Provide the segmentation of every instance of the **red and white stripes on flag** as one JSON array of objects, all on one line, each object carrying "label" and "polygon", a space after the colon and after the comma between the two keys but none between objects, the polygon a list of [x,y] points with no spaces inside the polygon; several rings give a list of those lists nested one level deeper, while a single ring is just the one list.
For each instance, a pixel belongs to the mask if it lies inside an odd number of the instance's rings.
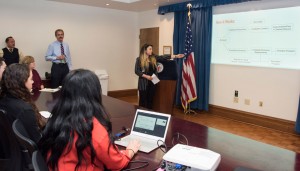
[{"label": "red and white stripes on flag", "polygon": [[192,51],[192,35],[190,22],[188,20],[187,27],[187,28],[185,40],[185,54],[186,56],[183,62],[182,75],[181,95],[181,102],[184,109],[186,112],[189,103],[197,99],[196,79],[195,67],[194,54]]}]

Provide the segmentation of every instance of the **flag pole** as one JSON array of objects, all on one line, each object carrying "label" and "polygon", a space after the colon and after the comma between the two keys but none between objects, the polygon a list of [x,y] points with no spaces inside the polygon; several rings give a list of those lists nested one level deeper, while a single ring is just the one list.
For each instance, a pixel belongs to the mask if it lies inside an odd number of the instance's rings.
[{"label": "flag pole", "polygon": [[[184,111],[185,114],[189,114],[193,113],[194,114],[198,114],[193,110],[191,110],[190,106],[190,102],[188,102],[187,105],[187,107]],[[191,9],[192,5],[193,4],[189,3],[187,5],[189,11],[188,12],[188,18],[190,25],[191,23]]]}]

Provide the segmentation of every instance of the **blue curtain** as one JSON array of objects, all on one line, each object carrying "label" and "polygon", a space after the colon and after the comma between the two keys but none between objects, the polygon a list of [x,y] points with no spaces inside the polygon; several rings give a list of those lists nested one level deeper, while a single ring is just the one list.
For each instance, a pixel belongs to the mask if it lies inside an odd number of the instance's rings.
[{"label": "blue curtain", "polygon": [[[185,2],[171,5],[163,6],[159,7],[158,14],[163,14],[171,12],[175,12],[174,19],[174,29],[173,40],[174,54],[184,53],[184,45],[185,35],[187,20],[187,4],[190,3],[192,4],[191,13],[192,11],[192,21],[191,25],[192,27],[194,51],[195,62],[196,76],[197,96],[197,100],[191,103],[191,108],[195,109],[204,110],[208,111],[209,105],[209,85],[210,73],[211,51],[212,22],[212,6],[230,4],[235,3],[239,3],[249,1],[256,1],[254,0],[195,0],[193,1]],[[182,59],[177,59],[179,75],[176,92],[176,99],[175,101],[176,105],[181,105],[180,96],[181,98],[181,87],[182,79],[181,75],[182,67]]]},{"label": "blue curtain", "polygon": [[[204,110],[208,111],[209,103],[209,85],[210,73],[211,51],[212,22],[212,7],[208,7],[206,8],[194,9],[191,11],[192,15],[192,20],[191,24],[193,37],[193,49],[195,61],[196,78],[197,96],[197,100],[191,103],[191,108],[195,109]],[[186,30],[187,20],[187,11],[181,11],[175,12],[174,19],[174,29],[173,40],[174,54],[184,53],[185,34]],[[176,105],[181,105],[180,96],[181,98],[181,87],[182,79],[181,75],[182,67],[182,59],[177,59],[179,77],[177,85],[176,94]]]},{"label": "blue curtain", "polygon": [[239,3],[249,1],[258,1],[256,0],[193,0],[195,1],[191,1],[180,3],[169,5],[164,6],[160,6],[158,10],[158,14],[162,14],[162,15],[166,13],[173,12],[186,11],[187,9],[187,4],[190,3],[192,4],[192,9],[196,9],[210,7],[220,5],[230,4],[235,3]]},{"label": "blue curtain", "polygon": [[298,113],[296,123],[296,132],[300,134],[300,95],[299,97],[299,102],[298,109]]}]

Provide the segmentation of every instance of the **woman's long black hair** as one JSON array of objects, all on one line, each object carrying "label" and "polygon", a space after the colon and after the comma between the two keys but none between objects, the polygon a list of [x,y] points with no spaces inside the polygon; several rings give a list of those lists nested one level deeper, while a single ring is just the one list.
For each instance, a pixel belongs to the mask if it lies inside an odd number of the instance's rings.
[{"label": "woman's long black hair", "polygon": [[49,120],[44,130],[42,139],[40,141],[40,146],[42,154],[46,157],[50,151],[51,154],[47,161],[48,166],[54,170],[58,168],[58,161],[61,155],[63,155],[64,149],[67,148],[67,153],[71,150],[74,139],[75,133],[79,136],[75,144],[77,150],[78,162],[76,166],[76,171],[85,159],[83,155],[83,150],[90,147],[91,161],[94,162],[95,154],[96,154],[92,142],[93,118],[95,117],[106,129],[110,137],[111,142],[110,145],[113,144],[112,127],[109,117],[105,111],[102,102],[100,81],[94,73],[88,70],[78,69],[70,72],[65,78],[62,85],[61,94],[58,101],[51,112],[52,116]]}]

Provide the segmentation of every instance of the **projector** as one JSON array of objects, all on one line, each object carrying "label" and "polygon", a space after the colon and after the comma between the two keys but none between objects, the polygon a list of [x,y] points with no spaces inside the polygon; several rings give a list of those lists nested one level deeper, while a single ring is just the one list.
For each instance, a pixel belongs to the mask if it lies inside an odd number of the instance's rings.
[{"label": "projector", "polygon": [[220,154],[217,153],[209,150],[190,146],[181,144],[177,144],[171,149],[163,156],[163,160],[165,161],[165,170],[168,171],[183,171],[181,170],[188,171],[212,171],[216,170],[220,162],[221,158]]}]

